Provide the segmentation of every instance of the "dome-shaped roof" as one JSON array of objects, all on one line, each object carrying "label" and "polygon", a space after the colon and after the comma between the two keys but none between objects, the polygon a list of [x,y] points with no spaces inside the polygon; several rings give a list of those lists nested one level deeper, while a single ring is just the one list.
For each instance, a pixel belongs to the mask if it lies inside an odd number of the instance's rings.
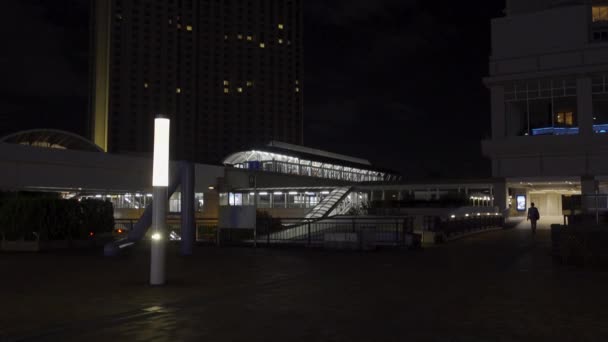
[{"label": "dome-shaped roof", "polygon": [[60,130],[50,129],[33,129],[31,130],[21,131],[6,136],[0,139],[0,143],[7,143],[20,144],[39,147],[61,149],[75,150],[93,152],[104,152],[102,148],[85,138],[76,134]]}]

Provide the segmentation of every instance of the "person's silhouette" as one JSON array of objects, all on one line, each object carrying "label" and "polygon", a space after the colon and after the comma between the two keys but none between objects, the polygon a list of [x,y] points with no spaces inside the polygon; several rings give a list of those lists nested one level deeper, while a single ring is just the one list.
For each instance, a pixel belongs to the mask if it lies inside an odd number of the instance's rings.
[{"label": "person's silhouette", "polygon": [[539,208],[536,208],[534,203],[532,201],[531,206],[528,210],[527,219],[531,221],[531,225],[532,233],[535,234],[537,225],[537,221],[540,219],[540,215],[538,209]]}]

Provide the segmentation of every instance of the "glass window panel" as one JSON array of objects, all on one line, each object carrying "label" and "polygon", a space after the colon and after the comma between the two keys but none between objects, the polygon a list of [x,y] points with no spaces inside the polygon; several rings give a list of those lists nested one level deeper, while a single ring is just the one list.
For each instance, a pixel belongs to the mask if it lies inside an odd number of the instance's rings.
[{"label": "glass window panel", "polygon": [[511,102],[506,104],[506,132],[507,136],[522,136],[528,134],[527,119],[527,101],[518,101],[516,102]]},{"label": "glass window panel", "polygon": [[220,206],[228,206],[229,203],[228,198],[228,194],[226,193],[220,193],[219,198]]},{"label": "glass window panel", "polygon": [[547,128],[552,128],[551,100],[533,100],[529,102],[529,112],[530,130],[532,131],[532,135],[541,135],[552,134],[553,131]]},{"label": "glass window panel", "polygon": [[285,207],[286,201],[285,203],[286,198],[284,197],[286,197],[284,193],[279,193],[277,192],[272,195],[273,196],[272,205],[273,203],[273,208],[285,208]]},{"label": "glass window panel", "polygon": [[577,101],[575,97],[570,97],[568,98],[558,98],[554,99],[554,107],[555,123],[556,127],[570,127],[577,126],[577,119],[576,115],[577,105]]},{"label": "glass window panel", "polygon": [[270,208],[270,196],[268,193],[260,192],[258,196],[258,208]]},{"label": "glass window panel", "polygon": [[594,124],[593,128],[595,133],[604,134],[608,133],[608,94],[594,94],[593,97],[593,116]]}]

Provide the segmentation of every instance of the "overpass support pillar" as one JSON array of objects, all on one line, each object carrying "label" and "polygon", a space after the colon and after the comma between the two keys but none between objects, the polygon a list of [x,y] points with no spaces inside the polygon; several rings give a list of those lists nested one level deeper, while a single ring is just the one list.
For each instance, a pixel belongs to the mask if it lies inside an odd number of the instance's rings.
[{"label": "overpass support pillar", "polygon": [[509,211],[508,204],[508,191],[507,184],[505,179],[494,181],[493,186],[494,206],[498,208],[500,213],[502,213],[506,217]]},{"label": "overpass support pillar", "polygon": [[180,170],[181,186],[181,240],[180,251],[181,255],[186,256],[192,255],[194,245],[196,237],[195,210],[194,211],[195,197],[195,185],[194,164],[189,162],[182,162],[179,169]]}]

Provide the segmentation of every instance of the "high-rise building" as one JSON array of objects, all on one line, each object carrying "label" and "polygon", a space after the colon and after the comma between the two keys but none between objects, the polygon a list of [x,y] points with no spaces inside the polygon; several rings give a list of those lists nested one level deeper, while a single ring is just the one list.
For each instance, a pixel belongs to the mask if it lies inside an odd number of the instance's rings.
[{"label": "high-rise building", "polygon": [[94,58],[92,62],[91,131],[92,140],[108,152],[146,154],[152,151],[154,115],[160,113],[172,118],[172,158],[211,163],[217,163],[228,154],[250,146],[276,140],[299,144],[303,143],[302,24],[302,0],[94,0],[93,4],[92,39]]}]

